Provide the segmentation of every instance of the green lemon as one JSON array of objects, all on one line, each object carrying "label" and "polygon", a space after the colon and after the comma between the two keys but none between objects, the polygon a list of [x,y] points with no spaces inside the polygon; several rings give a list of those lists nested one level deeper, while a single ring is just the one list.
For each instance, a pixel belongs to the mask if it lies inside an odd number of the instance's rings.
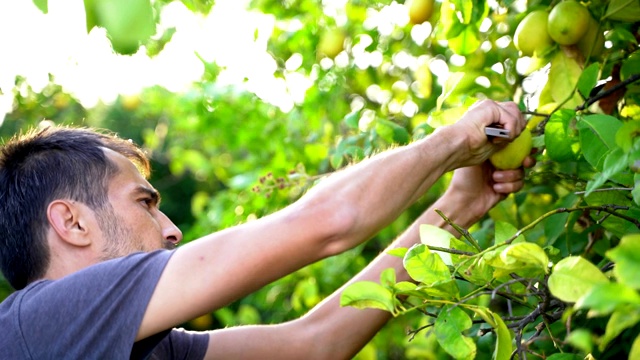
[{"label": "green lemon", "polygon": [[533,56],[534,54],[543,55],[554,43],[547,31],[548,21],[548,12],[544,10],[535,10],[526,15],[518,25],[514,34],[514,46],[525,56]]},{"label": "green lemon", "polygon": [[532,147],[532,135],[529,129],[525,128],[518,137],[501,149],[492,155],[489,160],[498,170],[508,170],[520,168],[524,159],[530,154]]},{"label": "green lemon", "polygon": [[567,0],[557,4],[549,13],[547,30],[551,38],[560,45],[571,45],[575,44],[584,36],[588,29],[591,16],[587,8],[576,1],[572,0]]},{"label": "green lemon", "polygon": [[344,32],[340,29],[336,28],[331,28],[322,33],[318,46],[318,52],[323,55],[332,59],[336,57],[344,48],[344,42],[346,37]]}]

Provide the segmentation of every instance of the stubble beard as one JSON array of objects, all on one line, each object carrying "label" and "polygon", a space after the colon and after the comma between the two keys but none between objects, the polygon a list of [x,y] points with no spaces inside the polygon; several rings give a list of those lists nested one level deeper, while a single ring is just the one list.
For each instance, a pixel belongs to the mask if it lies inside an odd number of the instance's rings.
[{"label": "stubble beard", "polygon": [[[144,247],[144,242],[137,238],[136,234],[132,228],[126,225],[122,218],[117,215],[109,203],[102,209],[96,211],[98,221],[105,240],[105,244],[100,257],[101,261],[122,257],[137,252],[147,252],[158,249],[148,249]],[[175,249],[176,245],[165,239],[160,239],[160,243],[162,248],[170,250]]]}]

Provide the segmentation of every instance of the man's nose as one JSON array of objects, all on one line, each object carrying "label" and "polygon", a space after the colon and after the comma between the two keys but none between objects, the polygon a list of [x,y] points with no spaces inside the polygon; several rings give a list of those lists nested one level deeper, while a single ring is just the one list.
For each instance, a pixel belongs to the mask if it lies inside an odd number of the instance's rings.
[{"label": "man's nose", "polygon": [[162,235],[164,239],[176,245],[183,239],[183,235],[181,231],[164,213],[160,212],[160,223],[162,227]]}]

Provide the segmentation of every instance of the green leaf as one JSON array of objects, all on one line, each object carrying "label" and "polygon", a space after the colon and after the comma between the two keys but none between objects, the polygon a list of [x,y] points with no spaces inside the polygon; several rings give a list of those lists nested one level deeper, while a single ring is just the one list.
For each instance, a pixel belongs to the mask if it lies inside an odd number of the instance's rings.
[{"label": "green leaf", "polygon": [[47,14],[48,12],[48,0],[33,0],[33,2],[35,5],[42,13]]},{"label": "green leaf", "polygon": [[[558,103],[562,103],[569,99],[565,104],[566,107],[574,108],[582,104],[582,100],[578,93],[573,92],[582,73],[582,68],[576,59],[567,56],[564,51],[557,51],[551,61],[551,67],[549,73],[548,82],[553,100]],[[569,97],[573,93],[573,97]]]},{"label": "green leaf", "polygon": [[392,268],[387,268],[382,271],[380,275],[380,284],[388,288],[392,288],[395,286],[396,282],[396,274],[394,269]]},{"label": "green leaf", "polygon": [[409,134],[405,128],[391,121],[384,119],[376,119],[376,125],[375,130],[378,135],[386,141],[391,144],[406,144],[409,140]]},{"label": "green leaf", "polygon": [[86,28],[87,33],[89,33],[94,27],[98,25],[97,22],[97,17],[95,7],[95,1],[93,0],[84,0],[84,1]]},{"label": "green leaf", "polygon": [[637,335],[632,344],[628,359],[632,360],[636,359],[640,359],[640,335]]},{"label": "green leaf", "polygon": [[[466,73],[463,72],[451,72],[442,88],[442,94],[437,98],[436,105],[436,109],[429,114],[428,124],[433,127],[436,128],[443,125],[447,125],[455,123],[466,111],[466,108],[462,107],[451,108],[444,110],[442,108],[446,100],[453,92]],[[442,111],[446,111],[446,113],[441,114]]]},{"label": "green leaf", "polygon": [[553,113],[545,126],[545,145],[547,153],[551,159],[558,162],[562,162],[575,159],[579,148],[576,137],[570,127],[575,115],[575,111],[566,109],[562,109]]},{"label": "green leaf", "polygon": [[457,37],[450,39],[448,43],[450,48],[458,55],[469,55],[473,53],[478,49],[481,44],[481,41],[479,37],[479,32],[478,27],[472,24],[465,27],[464,29]]},{"label": "green leaf", "polygon": [[459,289],[455,280],[452,279],[447,281],[442,282],[432,285],[419,285],[417,289],[427,296],[425,297],[433,297],[442,298],[455,301],[459,300],[460,294]]},{"label": "green leaf", "polygon": [[494,252],[488,252],[483,256],[483,260],[489,265],[495,268],[494,277],[500,278],[511,273],[515,273],[522,276],[529,277],[535,276],[543,273],[547,273],[549,260],[547,255],[543,249],[535,243],[521,242],[509,245],[501,250],[499,255]]},{"label": "green leaf", "polygon": [[509,245],[508,247],[501,252],[500,257],[505,265],[505,269],[514,270],[541,270],[544,274],[548,273],[548,268],[549,260],[547,255],[541,247],[534,243],[522,242]]},{"label": "green leaf", "polygon": [[[451,239],[453,235],[447,231],[436,226],[428,224],[421,224],[419,229],[420,239],[422,243],[428,246],[432,246],[446,248],[450,248]],[[449,253],[438,251],[434,251],[432,252],[438,254],[446,265],[452,265],[451,253]]]},{"label": "green leaf", "polygon": [[494,326],[497,336],[496,346],[494,350],[493,356],[493,360],[508,360],[511,358],[511,354],[513,350],[511,334],[508,328],[504,322],[498,314],[492,313],[496,326]]},{"label": "green leaf", "polygon": [[510,359],[513,350],[511,334],[508,328],[499,315],[484,307],[469,307],[468,309],[472,311],[493,327],[497,337],[492,360],[506,360]]},{"label": "green leaf", "polygon": [[628,304],[640,306],[640,295],[633,289],[621,283],[601,283],[595,285],[575,303],[575,308],[580,309],[589,309],[601,315],[608,314]]},{"label": "green leaf", "polygon": [[622,148],[626,152],[630,152],[633,148],[639,146],[633,144],[639,142],[640,138],[638,138],[637,134],[640,134],[640,121],[625,121],[622,125],[616,134],[615,140],[617,145]]},{"label": "green leaf", "polygon": [[422,300],[435,297],[455,300],[459,300],[459,295],[451,296],[452,293],[458,292],[456,283],[453,280],[447,283],[440,284],[435,287],[418,286],[417,284],[407,281],[399,282],[394,285],[393,290],[396,295],[401,295],[414,296]]},{"label": "green leaf", "polygon": [[546,360],[585,360],[584,356],[578,355],[579,354],[561,353],[555,353],[546,358]]},{"label": "green leaf", "polygon": [[437,284],[446,282],[451,280],[451,274],[448,268],[439,255],[431,252],[425,244],[417,244],[410,248],[403,261],[404,266],[408,273],[414,280],[422,283],[428,286],[432,286]]},{"label": "green leaf", "polygon": [[620,21],[628,22],[632,23],[640,21],[640,3],[636,0],[611,0],[608,7],[603,19],[608,19]]},{"label": "green leaf", "polygon": [[560,213],[553,216],[548,217],[544,222],[544,233],[546,238],[549,245],[553,245],[559,237],[566,229],[566,225],[570,214],[568,213]]},{"label": "green leaf", "polygon": [[428,295],[418,289],[418,285],[412,282],[407,281],[403,281],[395,284],[393,288],[393,292],[395,295],[414,296],[423,299],[428,296]]},{"label": "green leaf", "polygon": [[[632,200],[627,197],[628,192],[614,191],[605,191],[601,192],[594,192],[584,198],[589,206],[596,206],[610,204],[615,204],[621,206],[628,206],[630,210],[616,210],[616,211],[633,219],[640,219],[640,208],[634,206]],[[620,238],[629,233],[636,233],[638,230],[635,224],[624,219],[614,216],[609,216],[605,214],[600,214],[599,220],[604,228]]]},{"label": "green leaf", "polygon": [[408,250],[407,248],[396,248],[388,250],[387,249],[386,253],[392,256],[403,258],[406,254]]},{"label": "green leaf", "polygon": [[349,306],[361,309],[370,308],[374,308],[384,310],[394,314],[396,313],[395,306],[395,299],[392,292],[387,288],[377,283],[370,281],[360,281],[352,284],[345,288],[341,295],[340,302],[340,306]]},{"label": "green leaf", "polygon": [[468,281],[474,284],[479,286],[483,286],[488,283],[490,283],[493,278],[493,273],[494,269],[489,265],[484,257],[472,261],[468,261],[464,263],[461,263],[454,260],[457,266],[457,273]]},{"label": "green leaf", "polygon": [[613,312],[606,325],[605,333],[600,340],[599,349],[601,352],[605,350],[610,341],[614,339],[621,334],[624,330],[632,327],[640,321],[640,308],[636,307],[628,308],[622,307],[621,309]]},{"label": "green leaf", "polygon": [[640,274],[640,234],[629,234],[621,238],[619,244],[614,248],[606,252],[606,256],[615,262],[614,274],[619,281],[632,288],[636,289],[640,289],[640,277],[637,275]]},{"label": "green leaf", "polygon": [[138,49],[140,44],[146,42],[156,31],[156,24],[152,6],[149,0],[103,0],[99,1],[85,0],[85,10],[87,18],[87,29],[90,30],[94,25],[105,28],[113,46],[114,50],[121,54],[133,54]]},{"label": "green leaf", "polygon": [[458,16],[463,24],[469,24],[472,19],[472,14],[474,5],[472,1],[462,0],[453,0],[454,5],[456,10],[462,16]]},{"label": "green leaf", "polygon": [[636,205],[640,206],[640,174],[636,174],[635,176],[634,174],[634,181],[635,185],[633,190],[632,191],[632,196],[634,201]]},{"label": "green leaf", "polygon": [[566,302],[575,302],[590,291],[595,285],[608,283],[609,280],[597,267],[587,260],[578,256],[570,256],[560,261],[554,266],[553,271],[549,277],[548,282],[550,292],[559,299]]},{"label": "green leaf", "polygon": [[584,99],[588,98],[591,91],[595,86],[597,84],[599,72],[600,63],[593,63],[583,70],[581,74],[577,84],[578,90]]},{"label": "green leaf", "polygon": [[591,192],[599,188],[608,180],[623,170],[627,168],[627,163],[629,155],[620,148],[617,147],[609,152],[604,160],[603,171],[587,184],[585,196],[591,195]]},{"label": "green leaf", "polygon": [[[502,221],[497,221],[495,224],[495,240],[494,244],[499,244],[503,243],[509,239],[517,233],[518,229],[510,223]],[[522,235],[517,238],[518,241],[513,241],[515,242],[524,241],[524,237]]]},{"label": "green leaf", "polygon": [[595,114],[582,117],[577,125],[579,132],[581,147],[585,158],[595,169],[602,170],[605,157],[608,152],[617,147],[616,140],[616,133],[622,126],[622,122],[616,118],[608,115]]},{"label": "green leaf", "polygon": [[456,359],[474,359],[477,351],[476,345],[472,339],[461,334],[472,326],[472,321],[468,314],[458,306],[452,307],[447,306],[442,309],[438,315],[434,326],[436,338],[440,346],[449,354]]},{"label": "green leaf", "polygon": [[633,52],[628,58],[623,61],[620,71],[621,80],[626,80],[632,75],[640,73],[640,54]]},{"label": "green leaf", "polygon": [[586,353],[591,353],[593,346],[593,342],[592,335],[590,331],[586,329],[576,329],[571,331],[571,333],[567,336],[566,341],[575,348],[582,351]]},{"label": "green leaf", "polygon": [[358,129],[359,127],[358,125],[360,116],[360,112],[358,111],[354,111],[349,113],[343,118],[343,121],[349,128],[354,129]]}]

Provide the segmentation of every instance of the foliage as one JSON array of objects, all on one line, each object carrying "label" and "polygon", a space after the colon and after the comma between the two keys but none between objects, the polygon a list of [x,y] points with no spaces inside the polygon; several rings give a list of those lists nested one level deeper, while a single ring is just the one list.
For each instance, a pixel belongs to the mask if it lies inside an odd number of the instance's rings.
[{"label": "foliage", "polygon": [[[299,74],[313,82],[290,112],[282,110],[237,87],[218,87],[214,81],[222,70],[214,63],[205,63],[205,73],[189,92],[176,95],[160,88],[149,88],[134,98],[122,97],[115,103],[85,109],[53,82],[41,92],[35,94],[24,81],[17,81],[15,108],[0,127],[3,138],[47,119],[56,123],[108,127],[146,146],[155,162],[152,182],[164,193],[164,210],[194,238],[215,230],[260,217],[289,203],[324,175],[379,150],[428,135],[434,128],[454,122],[470,104],[481,98],[517,101],[526,115],[539,115],[532,129],[537,165],[528,171],[525,189],[501,202],[481,221],[444,245],[434,229],[424,226],[421,244],[389,255],[400,256],[415,282],[396,282],[393,271],[385,272],[379,282],[355,283],[342,297],[345,306],[382,308],[397,316],[357,357],[361,358],[469,358],[520,359],[637,358],[640,351],[640,286],[637,279],[640,217],[640,99],[639,2],[623,0],[595,0],[584,4],[592,17],[593,39],[605,38],[607,46],[600,48],[597,40],[562,46],[556,44],[531,57],[520,54],[512,41],[517,25],[527,14],[540,9],[550,11],[559,1],[438,1],[429,22],[410,24],[405,2],[359,0],[332,5],[310,0],[281,1],[253,0],[250,8],[278,18],[267,50],[279,65],[273,76],[283,79]],[[188,325],[195,328],[262,322],[278,322],[301,315],[354,274],[444,190],[446,177],[419,203],[369,243],[340,256],[315,263],[218,312]],[[326,29],[338,29],[344,36],[342,50],[328,58],[317,51]],[[115,50],[128,54],[153,37],[147,26],[133,36],[134,47],[118,45],[118,32],[109,31]],[[182,1],[194,11],[209,12],[211,1]],[[153,2],[152,17],[167,2]],[[552,103],[557,105],[538,114],[536,110]],[[299,66],[286,65],[290,59],[299,59]],[[34,2],[46,12],[46,0]],[[126,9],[115,6],[114,14],[126,13]],[[100,20],[96,26],[113,26]]]}]

